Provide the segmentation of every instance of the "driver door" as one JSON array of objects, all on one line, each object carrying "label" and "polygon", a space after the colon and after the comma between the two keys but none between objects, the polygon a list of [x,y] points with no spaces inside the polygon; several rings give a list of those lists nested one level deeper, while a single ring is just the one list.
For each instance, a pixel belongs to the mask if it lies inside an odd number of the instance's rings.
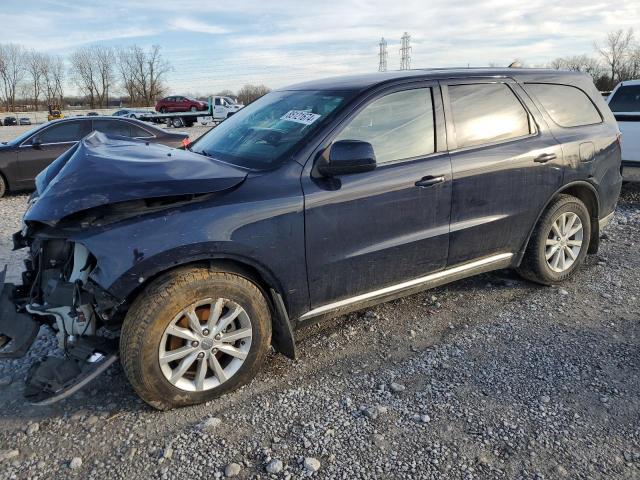
[{"label": "driver door", "polygon": [[445,146],[444,119],[440,90],[437,83],[421,82],[417,84],[396,87],[371,96],[344,120],[329,142],[341,140],[358,140],[372,143],[378,165],[373,171],[338,176],[330,178],[315,178],[310,172],[303,174],[307,263],[311,308],[315,308],[419,277],[445,268],[448,254],[449,220],[451,205],[451,163]]},{"label": "driver door", "polygon": [[35,177],[59,156],[85,136],[91,131],[91,121],[84,120],[56,122],[52,125],[37,132],[22,143],[18,151],[18,166],[22,181],[29,186],[33,186]]}]

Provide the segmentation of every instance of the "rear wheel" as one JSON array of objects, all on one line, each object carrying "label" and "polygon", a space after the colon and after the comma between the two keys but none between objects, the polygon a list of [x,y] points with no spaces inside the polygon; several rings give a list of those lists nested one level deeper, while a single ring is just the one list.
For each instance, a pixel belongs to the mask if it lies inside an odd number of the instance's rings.
[{"label": "rear wheel", "polygon": [[518,272],[524,277],[530,280],[545,284],[552,284],[561,282],[569,278],[583,262],[589,248],[591,226],[589,212],[582,201],[570,195],[560,195],[547,209],[540,219],[533,233]]},{"label": "rear wheel", "polygon": [[144,291],[133,304],[124,322],[120,341],[122,362],[127,377],[140,397],[154,407],[162,410],[205,402],[242,385],[252,379],[263,362],[271,341],[271,322],[268,304],[261,292],[253,283],[238,275],[224,272],[213,272],[206,268],[184,268],[171,272],[157,280]]},{"label": "rear wheel", "polygon": [[7,182],[6,181],[2,174],[0,174],[0,198],[4,197],[6,194],[8,190]]},{"label": "rear wheel", "polygon": [[166,107],[161,107],[160,109],[160,113],[167,113],[167,111]]}]

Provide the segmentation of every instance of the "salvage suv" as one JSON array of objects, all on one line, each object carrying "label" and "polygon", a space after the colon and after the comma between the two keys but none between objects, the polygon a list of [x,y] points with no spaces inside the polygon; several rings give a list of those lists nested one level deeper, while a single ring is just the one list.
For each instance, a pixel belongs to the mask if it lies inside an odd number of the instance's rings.
[{"label": "salvage suv", "polygon": [[525,69],[483,70],[466,69],[391,72],[314,81],[271,92],[240,111],[183,150],[132,140],[115,140],[94,132],[56,161],[37,178],[37,191],[29,203],[22,230],[14,235],[15,249],[29,249],[21,286],[5,285],[2,294],[0,330],[5,336],[4,356],[24,354],[43,322],[56,330],[66,358],[49,357],[31,368],[25,395],[34,403],[51,403],[75,391],[120,357],[126,375],[141,398],[159,410],[204,402],[251,380],[271,348],[295,358],[295,331],[302,325],[494,269],[515,268],[525,278],[544,284],[556,284],[574,275],[588,253],[597,252],[600,233],[613,214],[621,186],[620,138],[615,119],[588,77],[577,73]]}]

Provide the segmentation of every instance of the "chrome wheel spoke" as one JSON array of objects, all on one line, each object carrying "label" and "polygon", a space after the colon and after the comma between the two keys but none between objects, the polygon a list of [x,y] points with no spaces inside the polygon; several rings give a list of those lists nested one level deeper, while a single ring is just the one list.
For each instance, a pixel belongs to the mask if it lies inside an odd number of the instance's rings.
[{"label": "chrome wheel spoke", "polygon": [[580,240],[568,240],[567,243],[568,246],[573,247],[581,247],[582,245],[582,241]]},{"label": "chrome wheel spoke", "polygon": [[176,325],[170,325],[167,330],[167,334],[191,341],[198,341],[198,336],[190,330],[180,327]]},{"label": "chrome wheel spoke", "polygon": [[556,254],[560,246],[557,242],[553,247],[547,250],[546,255],[546,260],[548,260],[555,254]]},{"label": "chrome wheel spoke", "polygon": [[224,299],[220,298],[211,306],[209,317],[207,323],[207,329],[211,332],[213,328],[218,321],[224,305]]},{"label": "chrome wheel spoke", "polygon": [[174,384],[180,379],[181,379],[197,358],[199,354],[195,351],[181,360],[177,368],[173,372],[171,377],[170,382]]},{"label": "chrome wheel spoke", "polygon": [[207,358],[198,358],[198,364],[195,378],[195,382],[196,390],[201,392],[204,388],[204,381],[206,376],[207,370]]},{"label": "chrome wheel spoke", "polygon": [[554,246],[558,245],[558,241],[554,238],[548,238],[545,243],[546,246]]},{"label": "chrome wheel spoke", "polygon": [[179,360],[183,358],[193,352],[197,349],[191,346],[192,345],[188,345],[177,349],[167,351],[162,354],[159,359],[161,365],[170,363],[171,362]]},{"label": "chrome wheel spoke", "polygon": [[221,318],[220,318],[214,332],[216,334],[223,332],[238,316],[243,310],[239,305],[235,305]]},{"label": "chrome wheel spoke", "polygon": [[224,344],[217,347],[219,351],[229,355],[240,359],[243,360],[247,357],[247,352],[245,352],[237,348],[230,345]]},{"label": "chrome wheel spoke", "polygon": [[199,335],[203,334],[202,333],[202,326],[200,322],[194,309],[193,308],[186,311],[185,314],[188,319],[190,328]]},{"label": "chrome wheel spoke", "polygon": [[221,341],[227,343],[232,343],[238,340],[250,337],[252,336],[252,328],[245,328],[226,333],[222,335]]},{"label": "chrome wheel spoke", "polygon": [[569,247],[565,247],[565,252],[568,253],[571,258],[572,262],[573,260],[574,262],[577,257],[574,253],[572,249]]},{"label": "chrome wheel spoke", "polygon": [[571,229],[567,235],[568,238],[570,238],[577,234],[578,232],[582,230],[582,225],[580,224],[574,228],[572,230]]},{"label": "chrome wheel spoke", "polygon": [[208,360],[210,366],[214,372],[220,383],[224,383],[228,378],[226,374],[220,364],[217,358],[213,355],[211,355]]},{"label": "chrome wheel spoke", "polygon": [[562,234],[559,227],[559,220],[556,220],[552,225],[552,229],[554,233],[557,237],[561,237],[562,235]]}]

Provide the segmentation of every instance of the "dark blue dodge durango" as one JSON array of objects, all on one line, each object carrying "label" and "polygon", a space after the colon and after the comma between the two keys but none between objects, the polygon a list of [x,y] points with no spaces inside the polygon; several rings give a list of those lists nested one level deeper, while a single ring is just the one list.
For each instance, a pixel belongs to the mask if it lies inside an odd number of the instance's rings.
[{"label": "dark blue dodge durango", "polygon": [[[207,401],[252,379],[271,345],[286,355],[295,357],[295,331],[301,325],[494,269],[514,268],[526,279],[552,285],[573,275],[587,254],[597,252],[601,230],[612,217],[621,186],[620,136],[614,117],[587,75],[556,71],[515,69],[401,71],[314,81],[271,92],[245,108],[184,149],[173,149],[139,140],[115,139],[95,132],[61,156],[40,175],[20,232],[14,235],[15,248],[30,250],[21,285],[4,284],[0,306],[0,356],[23,356],[43,322],[56,330],[66,358],[49,357],[31,368],[25,393],[33,403],[52,403],[82,387],[120,357],[125,373],[139,396],[159,410]],[[103,327],[120,334],[119,344],[110,340]]]}]

